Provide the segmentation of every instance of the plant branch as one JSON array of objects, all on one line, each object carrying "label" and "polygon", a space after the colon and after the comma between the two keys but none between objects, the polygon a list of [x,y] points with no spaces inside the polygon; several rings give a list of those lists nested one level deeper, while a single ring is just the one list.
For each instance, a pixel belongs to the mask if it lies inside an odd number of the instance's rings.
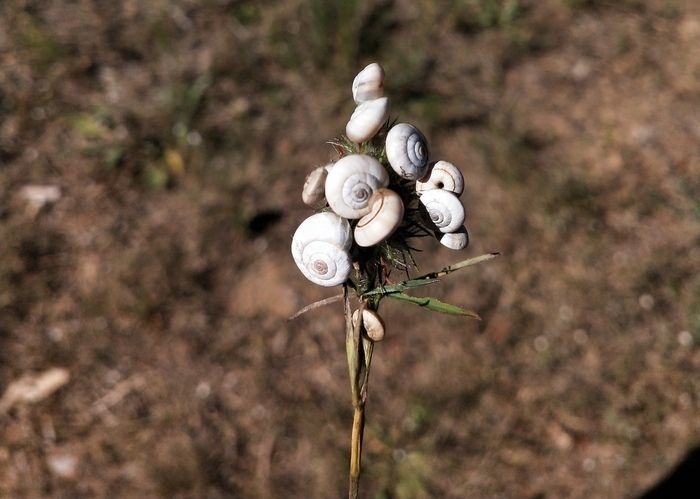
[{"label": "plant branch", "polygon": [[496,253],[485,254],[465,260],[444,268],[439,271],[429,273],[416,278],[404,281],[388,286],[381,286],[366,292],[362,296],[365,298],[371,296],[380,295],[384,296],[403,292],[404,290],[432,284],[438,282],[440,278],[463,268],[496,258],[501,253]]},{"label": "plant branch", "polygon": [[311,304],[304,307],[288,318],[289,321],[293,320],[304,314],[308,312],[316,309],[336,302],[341,300],[344,296],[343,294],[339,294],[328,298],[317,301]]}]

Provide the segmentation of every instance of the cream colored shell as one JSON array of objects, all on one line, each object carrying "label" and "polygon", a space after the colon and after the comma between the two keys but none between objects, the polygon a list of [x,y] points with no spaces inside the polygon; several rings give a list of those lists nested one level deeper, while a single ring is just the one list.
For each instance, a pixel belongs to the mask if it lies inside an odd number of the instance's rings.
[{"label": "cream colored shell", "polygon": [[[385,333],[385,327],[384,322],[381,318],[378,313],[372,310],[366,308],[362,310],[362,321],[366,335],[373,341],[377,342],[383,340]],[[353,326],[356,327],[358,323],[359,315],[359,310],[355,310],[353,313],[352,320]]]},{"label": "cream colored shell", "polygon": [[358,73],[354,79],[352,85],[352,90],[353,98],[357,104],[378,98],[383,96],[384,78],[384,72],[380,65],[376,63],[371,63]]},{"label": "cream colored shell", "polygon": [[348,221],[331,212],[321,212],[313,215],[302,222],[293,235],[291,248],[293,259],[302,273],[306,278],[319,285],[328,287],[338,285],[346,281],[350,274],[352,267],[352,263],[349,251],[352,244],[351,229]]},{"label": "cream colored shell", "polygon": [[416,191],[420,193],[429,190],[440,189],[452,192],[459,197],[462,193],[464,188],[464,180],[461,171],[451,163],[444,161],[437,161],[430,166],[427,176],[422,180],[416,181]]},{"label": "cream colored shell", "polygon": [[416,180],[424,177],[427,171],[428,163],[428,148],[426,139],[423,135],[415,126],[405,123],[401,123],[393,126],[387,134],[386,141],[386,156],[393,170],[403,178],[411,180]]},{"label": "cream colored shell", "polygon": [[356,108],[346,126],[346,134],[349,139],[354,142],[359,143],[365,142],[374,137],[382,126],[387,121],[388,115],[388,98],[382,97],[361,103]]},{"label": "cream colored shell", "polygon": [[401,198],[397,193],[389,189],[383,188],[378,190],[373,194],[369,204],[371,211],[360,219],[354,230],[354,235],[355,241],[359,246],[368,247],[375,245],[387,239],[400,226],[404,213],[404,205]]},{"label": "cream colored shell", "polygon": [[464,222],[465,216],[464,208],[461,202],[452,192],[436,189],[422,193],[420,200],[424,208],[424,212],[428,219],[440,232],[447,233],[456,231]]},{"label": "cream colored shell", "polygon": [[385,168],[373,157],[366,155],[353,154],[344,157],[337,161],[328,174],[325,186],[325,195],[331,209],[342,217],[350,219],[358,219],[370,212],[369,201],[373,193],[377,190],[388,185],[389,177]]},{"label": "cream colored shell", "polygon": [[441,244],[448,248],[455,250],[459,250],[463,249],[468,246],[469,242],[469,235],[466,227],[463,226],[456,231],[451,233],[438,233],[438,237]]},{"label": "cream colored shell", "polygon": [[308,175],[304,184],[302,192],[302,199],[304,203],[310,206],[316,206],[324,199],[325,187],[325,183],[328,171],[324,165],[315,169]]}]

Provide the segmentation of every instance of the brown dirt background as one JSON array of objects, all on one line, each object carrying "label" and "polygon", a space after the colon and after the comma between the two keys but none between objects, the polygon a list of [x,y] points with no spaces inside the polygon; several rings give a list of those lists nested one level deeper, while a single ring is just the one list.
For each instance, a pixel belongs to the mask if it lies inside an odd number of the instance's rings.
[{"label": "brown dirt background", "polygon": [[[449,277],[431,293],[480,312],[484,321],[475,323],[392,302],[381,307],[390,331],[375,351],[365,439],[363,493],[370,498],[605,498],[638,496],[700,441],[700,3],[693,0],[465,0],[449,3],[404,0],[334,1],[56,1],[4,0],[0,5],[0,394],[16,379],[54,367],[68,368],[70,382],[42,401],[14,405],[0,414],[0,497],[83,497],[327,498],[344,496],[351,415],[340,305],[326,307],[289,323],[286,318],[301,306],[335,293],[306,282],[294,266],[288,249],[293,230],[310,212],[299,200],[305,174],[332,157],[326,141],[342,133],[353,106],[349,86],[355,72],[374,60],[385,66],[393,116],[416,124],[429,137],[432,158],[449,159],[464,171],[471,247],[458,254],[426,241],[417,260],[424,271],[489,251],[501,251],[500,259]],[[25,185],[58,185],[62,197],[39,208],[21,197]]]}]

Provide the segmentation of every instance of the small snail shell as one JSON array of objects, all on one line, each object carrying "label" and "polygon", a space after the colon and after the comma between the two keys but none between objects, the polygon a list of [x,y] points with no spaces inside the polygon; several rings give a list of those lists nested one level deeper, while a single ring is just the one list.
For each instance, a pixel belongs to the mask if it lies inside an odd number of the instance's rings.
[{"label": "small snail shell", "polygon": [[442,189],[453,193],[458,196],[462,194],[464,187],[464,181],[463,176],[459,169],[451,163],[444,161],[438,161],[430,165],[427,177],[423,180],[416,181],[416,191],[420,193],[426,191],[436,189]]},{"label": "small snail shell", "polygon": [[326,177],[325,192],[326,198],[332,210],[342,217],[350,219],[358,219],[370,212],[369,201],[373,193],[380,188],[388,185],[389,177],[385,168],[373,157],[366,155],[353,154],[344,157],[337,161]]},{"label": "small snail shell", "polygon": [[352,267],[351,257],[348,251],[352,244],[349,222],[335,214],[330,212],[321,212],[313,215],[302,222],[295,232],[292,241],[291,249],[294,260],[300,270],[306,278],[319,285],[328,287],[342,284],[349,277]]},{"label": "small snail shell", "polygon": [[349,139],[354,142],[359,143],[365,142],[373,137],[387,120],[388,116],[388,98],[382,97],[361,103],[357,107],[346,126],[346,134]]},{"label": "small snail shell", "polygon": [[383,93],[384,79],[384,72],[380,65],[376,63],[371,63],[358,73],[354,79],[352,85],[352,90],[353,98],[357,104],[382,97]]},{"label": "small snail shell", "polygon": [[[374,311],[373,311],[366,308],[362,310],[362,319],[365,332],[368,337],[373,341],[377,342],[383,340],[385,333],[385,328],[384,323],[380,316]],[[352,320],[353,326],[357,326],[359,315],[359,310],[355,310],[353,313]]]},{"label": "small snail shell", "polygon": [[314,206],[324,199],[325,183],[328,172],[326,167],[322,166],[315,169],[308,175],[304,184],[302,194],[302,199],[304,203],[310,206]]},{"label": "small snail shell", "polygon": [[464,223],[465,215],[465,210],[459,199],[452,193],[448,191],[436,189],[424,192],[421,196],[420,200],[429,219],[440,232],[447,233],[454,232]]},{"label": "small snail shell", "polygon": [[404,211],[404,205],[400,196],[395,192],[389,189],[383,188],[376,191],[372,196],[369,203],[371,211],[360,219],[355,227],[354,234],[355,241],[359,246],[366,247],[372,246],[388,238],[398,227],[403,219]]},{"label": "small snail shell", "polygon": [[466,227],[463,226],[454,232],[450,233],[441,233],[439,232],[436,234],[441,244],[452,250],[461,250],[468,246],[469,242],[469,235]]},{"label": "small snail shell", "polygon": [[386,152],[387,158],[392,168],[402,177],[411,180],[415,180],[421,178],[426,174],[428,163],[428,152],[427,141],[421,132],[415,126],[405,123],[395,125],[389,131],[386,138]]}]

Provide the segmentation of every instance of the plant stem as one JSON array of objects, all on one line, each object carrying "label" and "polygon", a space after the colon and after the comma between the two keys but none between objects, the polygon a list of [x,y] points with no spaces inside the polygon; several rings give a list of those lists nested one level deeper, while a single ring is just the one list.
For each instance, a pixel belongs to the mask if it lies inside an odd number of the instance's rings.
[{"label": "plant stem", "polygon": [[364,426],[364,403],[362,403],[354,408],[354,412],[351,441],[351,454],[350,463],[349,486],[349,499],[357,499],[359,496],[359,483],[361,467],[361,459],[362,445]]},{"label": "plant stem", "polygon": [[[361,462],[362,444],[365,420],[365,407],[372,350],[371,341],[361,336],[362,321],[358,320],[358,324],[353,324],[351,306],[347,286],[344,286],[344,306],[346,329],[346,348],[353,406],[353,423],[351,435],[351,448],[349,478],[349,499],[359,499],[359,482],[361,470]],[[361,318],[363,308],[367,305],[366,301],[362,301],[359,312]]]}]

